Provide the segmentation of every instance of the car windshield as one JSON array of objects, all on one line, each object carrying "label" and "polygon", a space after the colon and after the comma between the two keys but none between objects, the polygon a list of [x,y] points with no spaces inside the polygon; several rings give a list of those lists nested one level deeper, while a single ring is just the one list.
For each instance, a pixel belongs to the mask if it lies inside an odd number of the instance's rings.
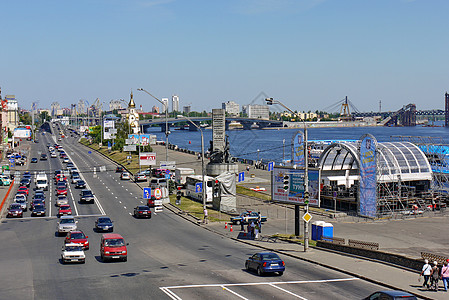
[{"label": "car windshield", "polygon": [[66,210],[70,209],[70,206],[68,205],[61,205],[60,208],[62,210]]},{"label": "car windshield", "polygon": [[21,209],[21,205],[19,204],[11,204],[10,208],[13,209]]},{"label": "car windshield", "polygon": [[149,210],[149,207],[145,206],[138,206],[138,210],[145,211],[145,210]]},{"label": "car windshield", "polygon": [[36,205],[34,207],[35,210],[39,210],[44,209],[44,205],[40,204]]},{"label": "car windshield", "polygon": [[278,260],[280,259],[278,255],[273,253],[270,253],[266,254],[262,254],[261,256],[262,260]]},{"label": "car windshield", "polygon": [[71,218],[67,219],[61,219],[60,222],[62,224],[74,224],[75,222],[75,220]]},{"label": "car windshield", "polygon": [[108,218],[99,218],[98,221],[98,223],[111,223],[111,220]]},{"label": "car windshield", "polygon": [[92,192],[90,191],[83,191],[83,196],[92,196]]},{"label": "car windshield", "polygon": [[65,186],[58,186],[57,189],[60,190],[65,190]]},{"label": "car windshield", "polygon": [[46,180],[39,180],[38,179],[37,184],[45,184],[46,182]]},{"label": "car windshield", "polygon": [[20,203],[24,203],[27,201],[25,199],[21,198],[16,198],[15,201],[16,202],[20,204]]},{"label": "car windshield", "polygon": [[117,247],[124,246],[125,244],[123,239],[107,239],[105,242],[105,246],[113,247]]},{"label": "car windshield", "polygon": [[65,250],[68,251],[81,251],[83,250],[82,246],[66,246]]},{"label": "car windshield", "polygon": [[70,237],[72,239],[84,239],[85,237],[84,233],[78,232],[74,232],[76,233],[72,233]]}]

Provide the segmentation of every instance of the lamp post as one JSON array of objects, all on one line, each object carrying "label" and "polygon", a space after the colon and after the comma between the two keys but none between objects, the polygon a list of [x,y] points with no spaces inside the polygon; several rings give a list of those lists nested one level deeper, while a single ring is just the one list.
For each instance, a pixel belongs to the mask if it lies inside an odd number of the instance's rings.
[{"label": "lamp post", "polygon": [[181,115],[176,116],[179,118],[184,118],[190,122],[192,124],[200,131],[201,135],[201,154],[202,174],[202,189],[203,207],[203,211],[206,207],[206,194],[205,189],[206,191],[205,178],[204,158],[204,139],[203,132],[200,126],[199,126],[192,121],[189,117]]},{"label": "lamp post", "polygon": [[[309,209],[309,199],[308,176],[308,144],[307,127],[304,119],[303,118],[304,132],[304,162],[305,166],[304,177],[304,196],[305,210],[304,214],[307,214]],[[308,222],[304,221],[304,252],[308,251],[309,245],[309,239]],[[300,118],[299,114],[296,113],[286,106],[281,102],[272,98],[266,98],[267,105],[279,104],[293,114]],[[299,206],[295,204],[295,219],[299,221],[299,210]],[[298,227],[299,230],[299,224]],[[296,232],[296,227],[295,230]]]},{"label": "lamp post", "polygon": [[170,133],[168,129],[168,115],[167,117],[168,109],[168,102],[166,106],[161,100],[154,96],[146,90],[142,88],[139,88],[136,90],[141,91],[142,91],[146,93],[163,105],[163,106],[165,109],[165,126],[166,144],[165,142],[166,150],[166,161],[168,161],[168,136]]}]

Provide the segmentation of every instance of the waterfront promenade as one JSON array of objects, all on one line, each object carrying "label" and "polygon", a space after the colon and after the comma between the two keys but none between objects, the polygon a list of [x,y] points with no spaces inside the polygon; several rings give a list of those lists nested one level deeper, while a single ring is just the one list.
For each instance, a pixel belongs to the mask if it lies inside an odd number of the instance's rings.
[{"label": "waterfront promenade", "polygon": [[[312,213],[313,217],[312,222],[320,220],[332,223],[334,227],[334,236],[350,239],[379,243],[381,251],[399,254],[412,258],[419,259],[422,251],[449,257],[446,231],[449,220],[449,215],[445,213],[427,213],[422,216],[411,217],[403,219],[373,221],[351,216],[333,219],[333,212],[326,212],[322,214]],[[215,222],[205,226],[208,230],[212,230],[218,234],[244,242],[249,243],[271,250],[279,251],[282,255],[290,255],[343,271],[354,276],[371,280],[390,288],[407,290],[427,299],[447,299],[448,294],[443,291],[440,284],[441,292],[437,293],[422,289],[418,280],[418,273],[415,271],[364,258],[356,257],[315,248],[310,248],[308,252],[303,252],[303,246],[279,241],[275,242],[244,240],[239,240],[240,226],[234,226],[233,232],[225,228],[224,222]],[[268,216],[268,221],[263,226],[262,236],[267,236],[279,233],[294,234],[294,211],[287,206],[274,204],[237,194],[237,206],[239,211],[250,209],[259,211],[263,214]],[[246,171],[249,180],[243,185],[265,187],[268,191],[270,183],[270,172],[251,167],[249,174],[246,170],[246,165],[239,163],[239,171]],[[197,174],[201,174],[201,162],[196,156],[181,152],[169,150],[169,160],[175,160],[178,166],[194,168]],[[154,150],[157,154],[157,161],[165,160],[165,146],[155,145]],[[197,223],[196,219],[180,213],[184,218],[190,218],[192,222]],[[176,207],[169,205],[170,209],[177,211]],[[301,235],[303,229],[301,223]]]}]

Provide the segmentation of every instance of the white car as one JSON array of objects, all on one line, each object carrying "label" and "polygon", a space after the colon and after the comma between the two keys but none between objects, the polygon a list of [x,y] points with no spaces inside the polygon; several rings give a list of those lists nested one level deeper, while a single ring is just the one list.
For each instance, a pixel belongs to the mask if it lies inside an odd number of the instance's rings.
[{"label": "white car", "polygon": [[58,206],[59,208],[60,205],[69,204],[68,202],[68,198],[66,196],[62,195],[61,195],[57,197],[56,202],[56,206]]},{"label": "white car", "polygon": [[68,157],[64,158],[62,162],[65,163],[69,163],[69,159],[67,158]]},{"label": "white car", "polygon": [[63,244],[61,256],[62,263],[72,262],[76,262],[85,263],[85,255],[82,244],[74,243],[68,243],[64,245]]},{"label": "white car", "polygon": [[54,152],[52,152],[50,156],[52,157],[50,158],[56,158],[57,156],[58,155]]},{"label": "white car", "polygon": [[67,233],[69,232],[77,229],[77,225],[78,221],[75,221],[74,217],[72,216],[61,216],[59,221],[57,224],[57,231],[58,235],[62,233]]},{"label": "white car", "polygon": [[72,184],[76,184],[77,181],[81,179],[80,178],[79,176],[73,176],[71,182]]},{"label": "white car", "polygon": [[120,177],[122,181],[123,180],[130,180],[130,174],[127,172],[122,172]]}]

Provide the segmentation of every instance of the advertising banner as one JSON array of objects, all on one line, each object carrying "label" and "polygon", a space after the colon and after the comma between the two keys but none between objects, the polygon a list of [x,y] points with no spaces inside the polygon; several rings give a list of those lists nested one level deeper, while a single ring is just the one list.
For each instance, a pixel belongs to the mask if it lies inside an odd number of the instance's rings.
[{"label": "advertising banner", "polygon": [[363,136],[362,135],[360,146],[360,162],[361,160],[360,172],[359,205],[359,214],[368,217],[376,217],[377,199],[376,187],[377,183],[376,170],[376,155],[377,141],[374,136],[368,134]]},{"label": "advertising banner", "polygon": [[115,123],[114,120],[104,120],[103,123],[103,127],[106,128],[113,128],[115,127]]},{"label": "advertising banner", "polygon": [[292,164],[297,166],[300,167],[304,167],[305,165],[304,150],[304,134],[302,130],[295,132],[297,133],[293,136],[292,145]]},{"label": "advertising banner", "polygon": [[126,145],[123,147],[123,151],[126,152],[132,152],[136,151],[136,145]]},{"label": "advertising banner", "polygon": [[140,153],[139,156],[139,161],[140,165],[156,165],[156,153],[151,153],[145,152],[147,153]]},{"label": "advertising banner", "polygon": [[31,136],[31,130],[26,128],[15,128],[14,131],[14,138],[30,138]]},{"label": "advertising banner", "polygon": [[[274,167],[272,174],[272,200],[292,204],[304,204],[304,179],[305,169],[296,169],[284,167]],[[310,198],[309,205],[314,206],[319,206],[320,202],[319,200],[320,174],[318,169],[308,169],[308,186]],[[288,182],[285,189],[283,189],[286,181]],[[284,176],[288,176],[287,181]]]},{"label": "advertising banner", "polygon": [[129,144],[141,146],[146,146],[151,144],[155,144],[155,135],[147,134],[128,134],[128,139],[126,139],[126,143]]}]

